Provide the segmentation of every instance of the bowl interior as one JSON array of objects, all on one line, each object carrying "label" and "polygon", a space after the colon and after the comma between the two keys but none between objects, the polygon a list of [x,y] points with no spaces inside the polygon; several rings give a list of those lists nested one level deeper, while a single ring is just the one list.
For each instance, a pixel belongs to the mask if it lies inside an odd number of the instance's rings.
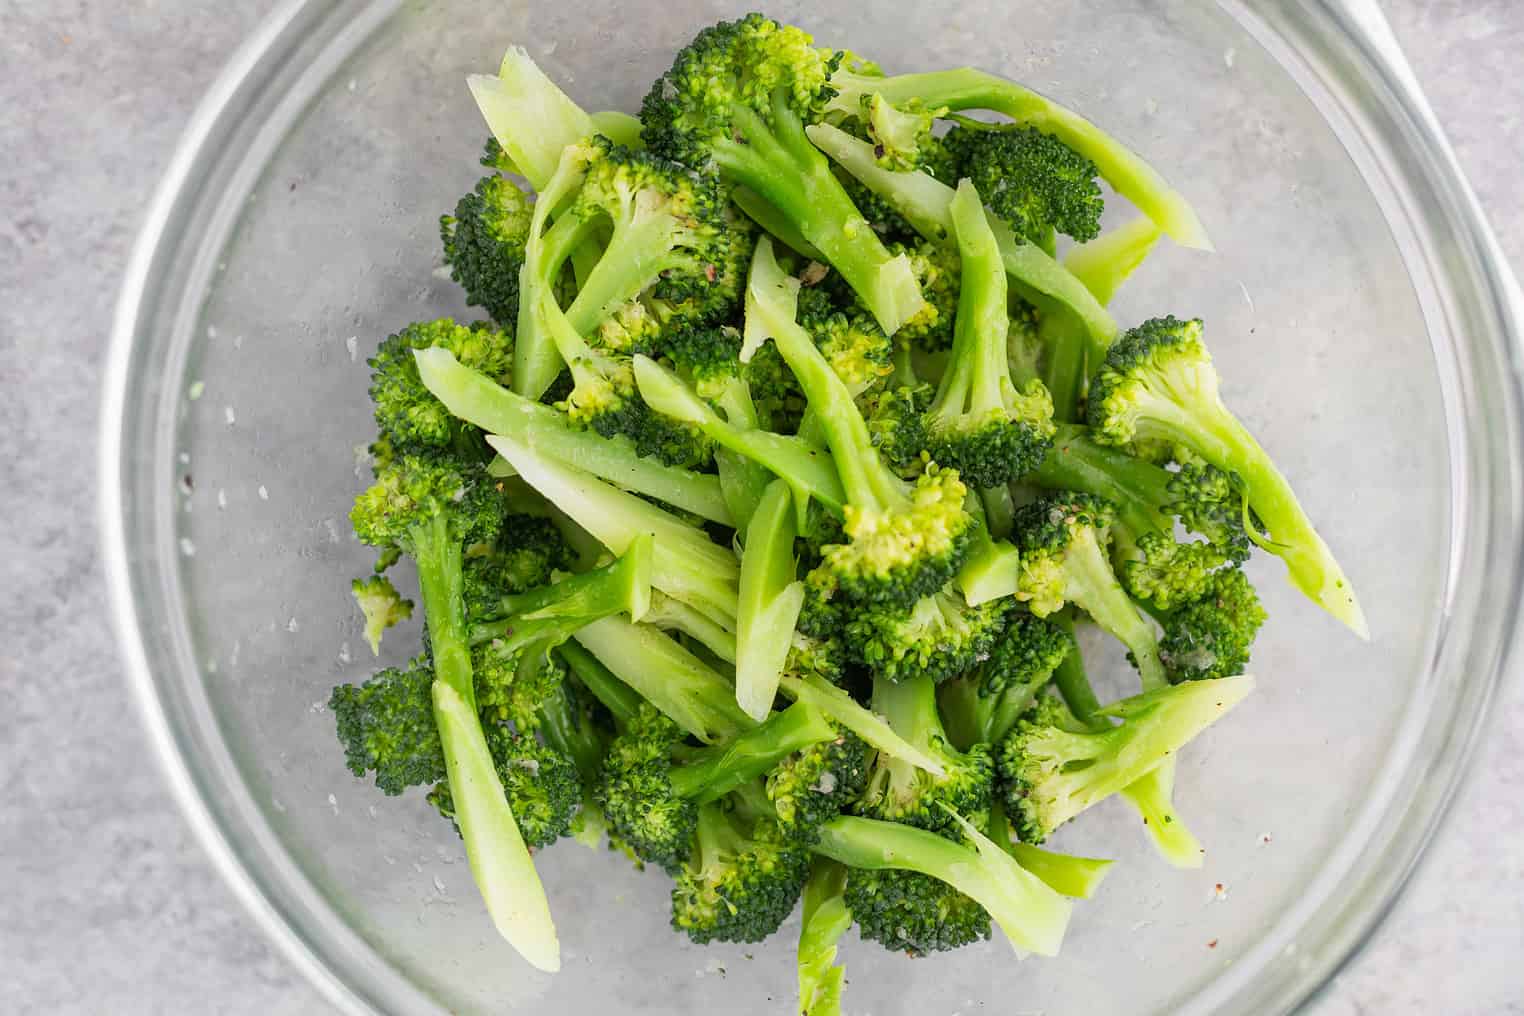
[{"label": "bowl interior", "polygon": [[[471,313],[440,268],[436,220],[474,183],[484,128],[463,83],[466,73],[493,69],[507,43],[519,42],[586,107],[634,110],[647,84],[696,27],[741,10],[719,2],[682,8],[446,1],[370,9],[386,15],[329,31],[283,69],[287,100],[251,111],[247,164],[212,202],[224,221],[192,241],[195,313],[160,379],[174,418],[163,445],[142,451],[162,495],[152,506],[184,610],[175,623],[196,666],[166,680],[199,683],[242,785],[281,849],[376,955],[449,1010],[584,1012],[616,1000],[620,1011],[779,1011],[793,991],[793,927],[762,946],[695,948],[666,927],[667,879],[567,841],[540,857],[565,949],[566,972],[554,979],[532,972],[496,938],[476,897],[457,836],[418,795],[387,799],[346,772],[325,705],[331,686],[373,669],[346,584],[373,562],[346,525],[347,503],[368,478],[361,448],[369,431],[366,355],[383,336],[412,320]],[[1163,868],[1122,806],[1103,806],[1057,838],[1059,849],[1120,860],[1098,899],[1080,905],[1061,958],[1018,962],[1002,940],[915,963],[848,936],[849,1012],[1179,1012],[1211,984],[1259,977],[1270,960],[1254,948],[1305,900],[1330,857],[1350,848],[1355,818],[1412,744],[1413,695],[1427,673],[1449,553],[1449,464],[1443,407],[1428,330],[1389,227],[1338,137],[1282,68],[1217,7],[1124,0],[961,4],[951,20],[942,7],[869,2],[778,5],[772,12],[900,71],[970,63],[1014,76],[1084,113],[1135,147],[1193,200],[1219,248],[1215,256],[1163,245],[1115,301],[1123,324],[1166,313],[1203,316],[1231,405],[1277,458],[1357,585],[1371,622],[1373,642],[1364,645],[1291,591],[1273,560],[1253,570],[1271,615],[1253,661],[1259,692],[1181,759],[1177,801],[1209,852],[1199,872]],[[1091,656],[1113,692],[1130,680],[1121,655],[1100,644]],[[387,634],[382,663],[402,660],[417,643],[417,625]]]}]

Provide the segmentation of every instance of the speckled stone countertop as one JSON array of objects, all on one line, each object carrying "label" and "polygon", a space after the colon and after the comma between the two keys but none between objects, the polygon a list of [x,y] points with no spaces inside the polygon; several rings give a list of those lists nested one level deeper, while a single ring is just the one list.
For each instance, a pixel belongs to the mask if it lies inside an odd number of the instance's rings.
[{"label": "speckled stone countertop", "polygon": [[[0,869],[8,883],[0,901],[0,1013],[28,1013],[322,1013],[328,1007],[266,942],[209,867],[166,790],[129,704],[109,626],[95,547],[94,439],[100,365],[121,270],[145,205],[193,106],[238,43],[274,1],[138,0],[114,4],[69,0],[0,0],[0,389],[0,576],[0,633]],[[1310,1009],[1319,1016],[1524,1013],[1524,686],[1516,680],[1505,694],[1475,774],[1413,884],[1368,948]],[[1524,41],[1524,4],[1515,0],[1388,0],[1385,6],[1516,269],[1524,269],[1524,190],[1517,182],[1524,142],[1524,77],[1517,72]]]}]

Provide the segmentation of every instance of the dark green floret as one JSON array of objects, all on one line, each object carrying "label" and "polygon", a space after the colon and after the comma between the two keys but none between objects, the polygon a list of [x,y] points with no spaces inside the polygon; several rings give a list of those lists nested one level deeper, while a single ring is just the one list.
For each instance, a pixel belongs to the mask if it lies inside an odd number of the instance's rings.
[{"label": "dark green floret", "polygon": [[367,361],[372,370],[369,392],[378,428],[396,450],[450,449],[470,457],[485,454],[477,430],[452,415],[421,383],[413,351],[417,349],[440,348],[448,351],[461,363],[504,385],[510,380],[515,346],[510,333],[486,324],[461,325],[448,318],[412,324],[382,342],[374,356]]},{"label": "dark green floret", "polygon": [[533,216],[531,200],[511,180],[496,174],[483,177],[471,192],[460,199],[452,215],[441,216],[440,227],[445,263],[449,266],[452,279],[462,287],[469,305],[481,307],[501,327],[511,331],[516,325],[519,297],[519,276]]},{"label": "dark green floret", "polygon": [[772,804],[781,833],[790,840],[812,843],[820,825],[839,814],[863,792],[867,782],[872,751],[862,739],[847,731],[840,731],[834,738],[813,744],[786,758],[766,775],[766,794]]},{"label": "dark green floret", "polygon": [[718,803],[700,807],[692,852],[676,879],[672,895],[672,925],[697,943],[724,942],[759,942],[775,932],[796,906],[810,869],[811,857],[807,850],[784,839],[770,818],[753,819]]},{"label": "dark green floret", "polygon": [[1163,623],[1164,632],[1159,644],[1160,656],[1172,681],[1209,679],[1242,674],[1248,663],[1252,644],[1267,616],[1252,585],[1242,571],[1236,568],[1215,572],[1208,590],[1201,596],[1180,606],[1165,617]]},{"label": "dark green floret", "polygon": [[849,869],[844,898],[863,938],[873,941],[892,951],[920,957],[990,939],[992,924],[989,913],[979,903],[938,879],[912,871],[855,869]]},{"label": "dark green floret", "polygon": [[958,591],[949,586],[906,607],[875,605],[852,611],[842,630],[842,637],[856,661],[871,671],[892,681],[904,681],[923,676],[937,683],[965,671],[987,657],[1005,629],[1008,600],[993,600],[971,607]]},{"label": "dark green floret", "polygon": [[1016,234],[1052,253],[1055,232],[1064,234],[1081,243],[1098,236],[1104,200],[1097,182],[1097,166],[1052,135],[1031,127],[998,126],[965,121],[947,134],[943,141],[962,175],[970,178],[988,206],[1011,226]]},{"label": "dark green floret", "polygon": [[444,778],[445,762],[432,711],[431,687],[435,676],[425,657],[417,658],[404,668],[381,669],[361,685],[344,684],[334,687],[327,706],[334,716],[349,770],[358,777],[374,771],[376,786],[389,796],[399,794],[408,787],[431,784]]},{"label": "dark green floret", "polygon": [[1005,631],[985,658],[966,673],[939,687],[939,706],[952,744],[964,750],[977,743],[998,743],[1040,694],[1062,662],[1075,647],[1073,634],[1059,625],[1021,610],[1012,610]]}]

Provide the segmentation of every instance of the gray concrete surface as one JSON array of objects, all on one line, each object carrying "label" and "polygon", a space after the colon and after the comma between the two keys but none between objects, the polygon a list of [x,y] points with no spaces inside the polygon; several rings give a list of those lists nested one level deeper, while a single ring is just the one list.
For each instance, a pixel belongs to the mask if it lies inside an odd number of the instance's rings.
[{"label": "gray concrete surface", "polygon": [[[327,1011],[324,1003],[262,938],[208,866],[160,780],[122,685],[95,554],[93,449],[99,370],[120,272],[143,208],[189,113],[236,44],[274,2],[213,3],[208,0],[0,0],[0,492],[0,864],[0,1013],[302,1013]],[[1420,874],[1368,949],[1313,1007],[1318,1016],[1438,1013],[1460,1016],[1524,1011],[1524,690],[1516,680],[1504,701],[1475,775]],[[1515,267],[1524,268],[1524,192],[1516,182],[1524,141],[1524,80],[1516,71],[1524,41],[1524,5],[1512,0],[1392,0],[1387,8]]]}]

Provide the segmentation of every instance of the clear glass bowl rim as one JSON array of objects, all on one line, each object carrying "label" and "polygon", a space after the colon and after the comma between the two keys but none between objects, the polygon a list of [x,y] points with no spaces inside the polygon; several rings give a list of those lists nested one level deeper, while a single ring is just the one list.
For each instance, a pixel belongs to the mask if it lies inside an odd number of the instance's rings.
[{"label": "clear glass bowl rim", "polygon": [[[1440,367],[1452,457],[1452,565],[1442,630],[1425,688],[1436,703],[1401,785],[1364,816],[1364,865],[1331,871],[1323,893],[1309,891],[1309,913],[1292,915],[1291,930],[1243,959],[1266,976],[1225,981],[1187,1003],[1189,1011],[1285,1012],[1312,998],[1365,943],[1410,877],[1462,781],[1513,650],[1524,559],[1524,421],[1519,371],[1524,300],[1440,129],[1373,0],[1219,0],[1220,5],[1276,56],[1337,128],[1383,207],[1420,296]],[[360,41],[400,6],[402,0],[288,0],[238,50],[194,113],[152,202],[126,271],[105,367],[99,461],[102,549],[113,617],[131,686],[147,733],[179,803],[212,860],[256,922],[326,997],[345,1012],[437,1012],[423,992],[380,959],[309,883],[251,804],[206,703],[186,699],[199,671],[172,629],[183,620],[176,581],[156,567],[154,522],[133,492],[145,489],[131,436],[156,429],[135,369],[168,302],[185,238],[174,229],[202,199],[203,170],[218,139],[249,111],[279,67],[311,51],[307,40],[322,39],[321,53],[345,52],[344,35]]]}]

